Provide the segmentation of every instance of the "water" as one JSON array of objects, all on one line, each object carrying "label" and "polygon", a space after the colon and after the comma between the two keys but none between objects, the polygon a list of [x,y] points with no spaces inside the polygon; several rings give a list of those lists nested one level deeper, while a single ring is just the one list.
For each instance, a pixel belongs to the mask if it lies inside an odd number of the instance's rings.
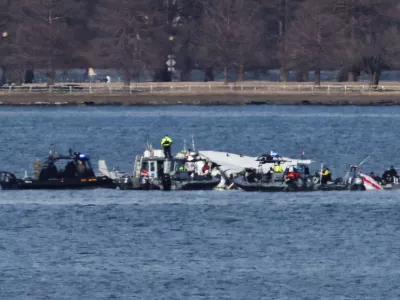
[{"label": "water", "polygon": [[[398,254],[400,250],[399,194],[395,191],[276,194],[213,191],[205,192],[142,192],[103,190],[87,191],[0,191],[0,299],[399,299],[400,261]],[[199,149],[211,149],[256,155],[273,149],[286,156],[297,156],[303,151],[319,165],[322,160],[333,169],[336,176],[342,175],[348,163],[358,163],[371,153],[371,156],[363,168],[381,173],[390,163],[399,166],[398,145],[400,108],[314,107],[268,106],[246,107],[233,107],[48,108],[0,108],[2,151],[0,155],[1,168],[13,171],[21,175],[26,168],[31,172],[33,159],[45,156],[53,143],[57,151],[66,153],[69,147],[91,154],[94,163],[100,158],[126,171],[131,170],[134,154],[142,152],[146,141],[158,145],[160,139],[166,132],[173,137],[175,151],[194,133]]]}]

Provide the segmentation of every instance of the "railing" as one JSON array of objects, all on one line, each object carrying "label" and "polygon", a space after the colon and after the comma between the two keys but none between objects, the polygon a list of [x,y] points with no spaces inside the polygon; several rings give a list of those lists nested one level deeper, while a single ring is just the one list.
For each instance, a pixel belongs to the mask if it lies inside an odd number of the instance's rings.
[{"label": "railing", "polygon": [[281,84],[253,84],[239,83],[226,85],[221,83],[201,84],[194,84],[174,83],[170,84],[144,83],[129,86],[115,85],[93,85],[68,85],[40,86],[29,85],[21,86],[6,86],[0,87],[0,94],[16,94],[21,93],[25,94],[34,93],[63,94],[73,94],[77,95],[81,94],[108,95],[131,95],[143,93],[178,92],[183,93],[239,93],[243,92],[248,93],[278,93],[321,94],[329,95],[332,94],[366,94],[376,92],[400,93],[400,86],[390,85],[384,86],[354,85],[343,85],[339,84],[314,86],[316,85],[294,84],[283,85]]}]

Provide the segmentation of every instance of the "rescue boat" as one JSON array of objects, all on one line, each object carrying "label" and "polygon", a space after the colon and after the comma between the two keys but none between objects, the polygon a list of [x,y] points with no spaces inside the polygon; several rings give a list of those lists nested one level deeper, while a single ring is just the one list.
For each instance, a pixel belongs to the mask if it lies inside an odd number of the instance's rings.
[{"label": "rescue boat", "polygon": [[[88,155],[77,152],[73,153],[70,149],[70,156],[57,155],[57,154],[49,156],[40,170],[38,178],[29,177],[27,175],[22,178],[17,178],[13,173],[7,172],[0,172],[0,185],[1,189],[83,189],[104,187],[109,188],[115,188],[115,185],[112,179],[106,176],[96,176],[93,171]],[[61,162],[66,163],[65,168],[63,169],[57,167],[57,164],[61,164]],[[84,167],[83,172],[78,172],[78,167],[81,163]]]},{"label": "rescue boat", "polygon": [[133,170],[131,174],[118,174],[109,171],[104,160],[99,161],[99,169],[102,174],[113,178],[118,188],[122,189],[145,190],[209,190],[213,189],[220,183],[221,177],[217,174],[213,174],[209,168],[207,172],[201,171],[207,162],[195,152],[181,152],[171,159],[165,159],[163,150],[153,149],[149,144],[142,155],[137,155],[135,159]]}]

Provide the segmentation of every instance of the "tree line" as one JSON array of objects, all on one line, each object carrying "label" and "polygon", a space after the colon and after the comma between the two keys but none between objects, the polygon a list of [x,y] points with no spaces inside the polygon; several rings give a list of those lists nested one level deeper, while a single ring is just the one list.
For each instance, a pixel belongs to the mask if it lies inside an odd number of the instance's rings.
[{"label": "tree line", "polygon": [[245,71],[264,71],[272,69],[280,69],[280,81],[288,81],[289,70],[296,70],[297,81],[308,81],[308,72],[313,71],[315,84],[320,84],[321,70],[340,70],[340,81],[357,81],[362,74],[368,74],[371,84],[378,85],[382,71],[399,68],[400,54],[400,4],[394,0],[0,0],[0,65],[3,71],[3,83],[33,82],[33,70],[45,70],[49,85],[54,83],[56,69],[68,70],[74,68],[113,68],[122,72],[126,84],[137,80],[144,71],[152,73],[154,81],[171,81],[171,71],[165,63],[170,54],[176,62],[175,68],[180,70],[180,81],[191,81],[190,74],[195,68],[204,71],[206,81],[214,80],[213,72],[222,72],[227,83],[229,73],[237,76],[236,81],[245,80]]}]

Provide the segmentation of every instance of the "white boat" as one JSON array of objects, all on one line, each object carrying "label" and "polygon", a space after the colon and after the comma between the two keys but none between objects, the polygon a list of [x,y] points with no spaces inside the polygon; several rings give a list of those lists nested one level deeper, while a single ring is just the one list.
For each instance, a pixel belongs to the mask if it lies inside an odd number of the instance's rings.
[{"label": "white boat", "polygon": [[131,174],[123,173],[115,171],[109,171],[104,160],[99,160],[99,171],[113,179],[117,186],[121,189],[156,190],[210,190],[216,187],[220,182],[222,176],[213,176],[210,171],[210,166],[206,165],[206,161],[200,157],[196,152],[191,152],[179,153],[174,157],[170,159],[166,159],[164,155],[164,151],[159,149],[154,149],[149,144],[142,155],[137,155],[135,159],[133,170]]}]

